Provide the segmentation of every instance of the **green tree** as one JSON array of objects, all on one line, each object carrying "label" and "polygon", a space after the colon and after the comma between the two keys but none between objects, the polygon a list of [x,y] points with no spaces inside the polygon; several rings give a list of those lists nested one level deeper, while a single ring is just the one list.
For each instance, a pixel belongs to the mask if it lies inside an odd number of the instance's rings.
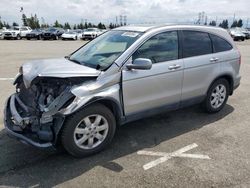
[{"label": "green tree", "polygon": [[228,20],[223,20],[222,23],[219,24],[219,27],[221,27],[225,29],[229,28],[228,27]]},{"label": "green tree", "polygon": [[86,23],[85,21],[84,28],[85,29],[89,28],[88,27],[87,21]]},{"label": "green tree", "polygon": [[81,23],[77,25],[77,29],[84,29],[84,25],[85,24]]},{"label": "green tree", "polygon": [[22,14],[23,27],[24,26],[28,26],[27,22],[27,18],[25,14]]},{"label": "green tree", "polygon": [[93,24],[89,22],[87,26],[87,28],[95,27],[93,26],[95,25],[91,25]]},{"label": "green tree", "polygon": [[13,22],[12,26],[15,27],[16,26],[20,26],[15,22]]},{"label": "green tree", "polygon": [[0,28],[1,30],[4,26],[4,25],[0,19]]},{"label": "green tree", "polygon": [[41,26],[39,27],[44,28],[48,28],[50,26],[47,24],[41,24]]},{"label": "green tree", "polygon": [[231,28],[236,27],[237,27],[238,23],[238,21],[236,20],[234,20],[231,26]]},{"label": "green tree", "polygon": [[239,19],[237,23],[237,27],[242,27],[243,26],[243,22],[242,19]]},{"label": "green tree", "polygon": [[63,28],[62,24],[59,23],[58,20],[56,20],[53,26],[54,27],[56,27]]},{"label": "green tree", "polygon": [[210,22],[209,25],[212,26],[216,26],[216,20],[215,22],[214,20]]},{"label": "green tree", "polygon": [[63,28],[66,29],[71,29],[70,24],[67,22],[65,23]]},{"label": "green tree", "polygon": [[10,25],[6,22],[4,22],[3,25],[4,28],[5,26],[8,30],[10,27]]}]

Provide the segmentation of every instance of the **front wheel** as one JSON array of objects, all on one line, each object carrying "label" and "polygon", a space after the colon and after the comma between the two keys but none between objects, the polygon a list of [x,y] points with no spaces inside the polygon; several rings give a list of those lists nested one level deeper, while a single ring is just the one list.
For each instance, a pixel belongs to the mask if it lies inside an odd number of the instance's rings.
[{"label": "front wheel", "polygon": [[85,108],[77,112],[67,119],[62,130],[61,138],[62,144],[66,151],[72,155],[76,157],[82,157],[94,154],[102,150],[111,143],[113,137],[115,133],[116,127],[116,122],[113,113],[106,107],[100,104],[96,104]]},{"label": "front wheel", "polygon": [[203,106],[205,110],[209,113],[215,113],[220,111],[225,105],[228,99],[229,93],[229,84],[227,80],[225,79],[218,79],[211,85],[208,91],[206,98],[203,103]]}]

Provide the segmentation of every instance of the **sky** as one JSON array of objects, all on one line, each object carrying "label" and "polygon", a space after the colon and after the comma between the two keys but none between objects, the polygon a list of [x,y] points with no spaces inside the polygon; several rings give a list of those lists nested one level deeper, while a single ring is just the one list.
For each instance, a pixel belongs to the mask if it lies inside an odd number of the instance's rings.
[{"label": "sky", "polygon": [[23,11],[28,17],[32,14],[37,14],[40,21],[51,24],[57,20],[62,23],[69,22],[72,24],[80,23],[85,21],[85,19],[89,22],[95,23],[102,22],[106,24],[111,22],[115,23],[117,15],[119,20],[119,15],[127,15],[127,23],[131,24],[154,23],[194,23],[194,21],[198,19],[198,13],[203,11],[207,14],[208,21],[215,20],[219,22],[225,19],[233,20],[234,14],[236,19],[242,18],[245,25],[249,17],[248,27],[250,24],[250,0],[0,0],[0,16],[2,21],[6,21],[10,23],[14,21],[20,24],[21,22],[21,16],[20,7],[23,7]]}]

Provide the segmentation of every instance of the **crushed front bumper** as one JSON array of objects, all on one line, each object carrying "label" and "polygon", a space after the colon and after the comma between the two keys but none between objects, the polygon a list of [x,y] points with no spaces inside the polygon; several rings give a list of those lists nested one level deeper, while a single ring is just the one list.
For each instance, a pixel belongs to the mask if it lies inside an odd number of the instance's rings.
[{"label": "crushed front bumper", "polygon": [[[51,142],[43,142],[34,136],[34,133],[27,132],[22,130],[22,126],[24,122],[29,120],[29,118],[25,117],[26,118],[21,117],[16,108],[16,103],[19,103],[20,106],[20,101],[17,100],[16,94],[14,94],[10,96],[10,97],[6,102],[4,112],[4,125],[8,135],[24,143],[26,143],[32,145],[36,147],[43,148],[50,148],[54,147],[53,143]],[[24,104],[21,104],[22,107],[25,108]]]}]

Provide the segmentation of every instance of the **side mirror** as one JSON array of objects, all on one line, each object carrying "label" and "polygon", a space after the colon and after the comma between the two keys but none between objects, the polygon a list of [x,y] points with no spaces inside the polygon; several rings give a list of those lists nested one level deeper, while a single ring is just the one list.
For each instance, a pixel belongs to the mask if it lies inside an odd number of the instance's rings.
[{"label": "side mirror", "polygon": [[150,59],[142,58],[138,58],[136,59],[131,63],[126,65],[127,69],[131,70],[132,69],[147,70],[151,69],[152,65],[152,61]]}]

